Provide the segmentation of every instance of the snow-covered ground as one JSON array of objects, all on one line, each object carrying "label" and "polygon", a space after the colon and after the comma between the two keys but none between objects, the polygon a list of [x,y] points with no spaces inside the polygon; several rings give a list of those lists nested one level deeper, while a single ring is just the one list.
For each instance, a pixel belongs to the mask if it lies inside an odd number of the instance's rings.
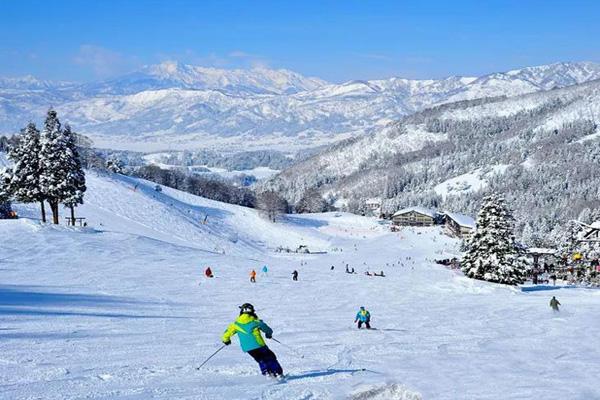
[{"label": "snow-covered ground", "polygon": [[[0,399],[414,399],[419,392],[426,399],[600,399],[595,369],[600,363],[598,308],[600,304],[600,291],[577,289],[553,291],[564,306],[558,315],[548,308],[549,292],[522,292],[513,288],[473,281],[432,263],[432,259],[456,255],[458,243],[432,228],[391,233],[376,220],[342,213],[291,216],[276,224],[268,223],[253,210],[214,202],[166,188],[158,194],[151,183],[119,176],[88,176],[87,202],[78,212],[88,220],[88,228],[42,226],[33,218],[0,222]],[[220,334],[236,316],[238,304],[252,302],[261,317],[275,329],[275,337],[295,350],[270,342],[289,378],[282,384],[260,377],[256,364],[234,344],[221,352],[200,371],[195,368],[220,346]],[[361,304],[371,310],[375,331],[358,331],[351,322]],[[294,248],[301,244],[328,254],[308,255],[274,253],[277,246]],[[271,269],[251,285],[248,272],[265,264]],[[18,206],[19,215],[37,218],[37,208]],[[365,269],[386,271],[386,278],[364,276]],[[201,272],[210,264],[217,278],[206,281]],[[344,274],[345,263],[355,268],[359,274]],[[291,281],[292,269],[300,270],[299,282]]]},{"label": "snow-covered ground", "polygon": [[489,179],[497,175],[502,175],[509,166],[502,164],[484,169],[480,169],[451,178],[435,186],[434,191],[445,199],[449,195],[458,195],[470,192],[476,192],[481,190],[489,184],[488,179]]}]

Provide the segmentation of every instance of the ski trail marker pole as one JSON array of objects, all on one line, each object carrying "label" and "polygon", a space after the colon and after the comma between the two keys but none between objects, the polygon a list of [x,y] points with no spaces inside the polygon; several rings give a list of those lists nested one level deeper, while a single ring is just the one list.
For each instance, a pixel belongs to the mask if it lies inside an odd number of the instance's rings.
[{"label": "ski trail marker pole", "polygon": [[199,366],[195,369],[199,370],[211,359],[218,353],[226,347],[226,345],[224,344],[210,356]]}]

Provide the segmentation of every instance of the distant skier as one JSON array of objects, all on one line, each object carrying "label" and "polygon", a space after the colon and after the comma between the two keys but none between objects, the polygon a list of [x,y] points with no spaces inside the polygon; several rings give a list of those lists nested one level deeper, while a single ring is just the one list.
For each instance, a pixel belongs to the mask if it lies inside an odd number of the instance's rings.
[{"label": "distant skier", "polygon": [[295,269],[292,273],[292,277],[294,281],[298,281],[298,271],[296,270]]},{"label": "distant skier", "polygon": [[335,267],[332,265],[330,268],[331,271],[334,271]]},{"label": "distant skier", "polygon": [[374,273],[374,276],[383,277],[385,277],[385,275],[383,271],[382,271],[378,274],[379,273]]},{"label": "distant skier", "polygon": [[267,346],[260,332],[264,332],[267,339],[272,339],[273,330],[256,315],[255,310],[252,304],[246,303],[240,307],[240,314],[234,323],[230,324],[222,336],[222,342],[226,345],[230,345],[232,336],[237,334],[240,342],[241,350],[251,355],[259,365],[262,374],[274,377],[282,376],[283,372],[282,368],[278,361],[276,356]]},{"label": "distant skier", "polygon": [[358,321],[358,329],[361,329],[363,324],[364,323],[367,329],[371,329],[370,322],[370,317],[371,319],[370,312],[366,310],[364,306],[361,306],[357,314],[356,313],[355,321],[353,322],[357,323]]},{"label": "distant skier", "polygon": [[351,273],[349,269],[348,265],[346,265],[345,270],[346,273],[350,274]]},{"label": "distant skier", "polygon": [[263,276],[267,276],[268,270],[268,269],[267,265],[264,265],[262,269],[262,272]]},{"label": "distant skier", "polygon": [[214,276],[212,271],[210,267],[207,267],[205,270],[205,276],[208,278],[213,278]]},{"label": "distant skier", "polygon": [[255,283],[256,283],[256,272],[253,268],[252,271],[250,273],[250,282]]},{"label": "distant skier", "polygon": [[550,301],[550,307],[556,312],[560,311],[559,310],[559,307],[561,304],[556,298],[554,295]]}]

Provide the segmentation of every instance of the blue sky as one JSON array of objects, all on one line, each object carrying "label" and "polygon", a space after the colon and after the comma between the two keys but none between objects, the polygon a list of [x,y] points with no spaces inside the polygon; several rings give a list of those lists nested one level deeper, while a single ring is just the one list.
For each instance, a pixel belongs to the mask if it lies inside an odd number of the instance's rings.
[{"label": "blue sky", "polygon": [[47,79],[86,81],[110,77],[136,69],[143,65],[169,60],[227,68],[260,65],[287,69],[337,82],[353,79],[366,79],[399,76],[411,78],[436,78],[451,75],[478,75],[520,67],[562,61],[600,61],[600,1],[527,1],[459,0],[405,1],[348,0],[332,1],[256,1],[186,1],[181,0],[159,1],[108,0],[70,1],[4,1],[0,5],[0,76],[16,76],[30,74]]}]

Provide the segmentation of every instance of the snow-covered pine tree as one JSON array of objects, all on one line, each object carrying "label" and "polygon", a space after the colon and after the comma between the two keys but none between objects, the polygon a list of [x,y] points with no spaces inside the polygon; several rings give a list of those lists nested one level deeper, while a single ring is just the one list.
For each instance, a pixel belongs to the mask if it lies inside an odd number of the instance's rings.
[{"label": "snow-covered pine tree", "polygon": [[85,181],[85,174],[83,170],[77,144],[77,136],[66,123],[63,133],[66,142],[68,171],[66,178],[66,186],[65,190],[66,194],[62,199],[62,203],[70,209],[71,217],[71,224],[75,226],[75,207],[83,203],[83,197],[86,190]]},{"label": "snow-covered pine tree", "polygon": [[0,219],[10,218],[9,217],[11,210],[11,206],[10,199],[11,195],[10,188],[11,174],[5,167],[0,170]]},{"label": "snow-covered pine tree", "polygon": [[526,223],[523,229],[521,237],[521,242],[531,248],[534,244],[534,234],[532,225],[530,223]]},{"label": "snow-covered pine tree", "polygon": [[558,255],[563,262],[568,265],[572,263],[574,254],[581,251],[581,247],[579,241],[579,236],[582,231],[582,227],[574,222],[568,222],[556,235],[555,241]]},{"label": "snow-covered pine tree", "polygon": [[55,111],[51,108],[47,114],[43,130],[41,136],[41,141],[40,163],[41,167],[40,182],[41,189],[50,206],[52,212],[54,225],[59,223],[59,204],[70,195],[67,189],[68,183],[67,179],[70,169],[70,154],[60,122]]},{"label": "snow-covered pine tree", "polygon": [[512,285],[524,282],[527,265],[526,261],[520,256],[515,240],[513,230],[514,221],[510,211],[507,207],[503,198],[497,195],[485,196],[476,221],[476,231],[468,242],[466,253],[462,261],[462,269],[466,276],[471,278]]},{"label": "snow-covered pine tree", "polygon": [[119,159],[111,157],[111,158],[107,160],[105,164],[105,168],[109,171],[113,173],[117,173],[119,174],[123,173],[123,164]]},{"label": "snow-covered pine tree", "polygon": [[46,222],[46,216],[44,203],[45,197],[40,184],[41,167],[40,156],[41,150],[40,133],[34,123],[30,123],[22,131],[17,144],[10,149],[8,156],[14,163],[12,168],[10,180],[10,190],[15,199],[21,202],[28,203],[39,202],[41,209],[41,217],[43,222]]}]

